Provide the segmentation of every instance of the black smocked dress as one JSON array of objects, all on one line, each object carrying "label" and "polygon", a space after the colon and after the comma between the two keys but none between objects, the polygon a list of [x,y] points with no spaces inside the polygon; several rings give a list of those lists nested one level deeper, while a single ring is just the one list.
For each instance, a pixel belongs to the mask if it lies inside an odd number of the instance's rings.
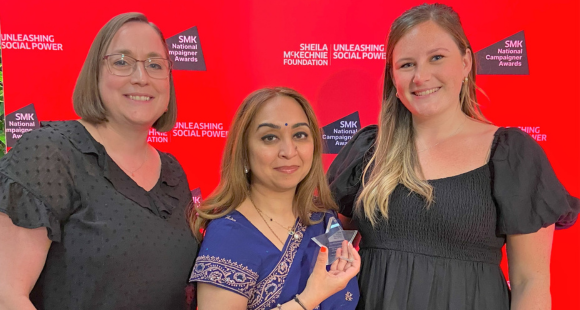
[{"label": "black smocked dress", "polygon": [[423,199],[401,185],[397,186],[390,198],[388,221],[383,218],[373,227],[364,216],[353,212],[353,204],[361,189],[361,178],[364,167],[372,155],[372,147],[376,138],[377,126],[369,126],[358,132],[341,151],[328,170],[328,176],[332,191],[343,215],[354,218],[362,237],[360,248],[362,263],[359,279],[361,295],[358,309],[378,310],[506,310],[510,308],[509,290],[501,269],[502,248],[506,241],[506,235],[531,233],[555,223],[557,229],[573,225],[580,208],[580,200],[570,196],[556,177],[542,149],[530,136],[516,128],[499,128],[495,134],[489,162],[480,168],[455,176],[427,181],[434,187],[435,203],[427,210]]},{"label": "black smocked dress", "polygon": [[15,147],[0,161],[0,212],[8,215],[15,225],[26,228],[46,227],[51,244],[44,267],[30,295],[31,300],[37,310],[108,310],[135,309],[167,310],[186,309],[191,300],[186,291],[188,277],[198,246],[186,221],[186,208],[191,200],[187,179],[181,166],[173,156],[160,152],[161,172],[158,182],[149,192],[137,185],[107,154],[105,148],[90,135],[83,125],[76,121],[44,123],[42,128],[22,135]]}]

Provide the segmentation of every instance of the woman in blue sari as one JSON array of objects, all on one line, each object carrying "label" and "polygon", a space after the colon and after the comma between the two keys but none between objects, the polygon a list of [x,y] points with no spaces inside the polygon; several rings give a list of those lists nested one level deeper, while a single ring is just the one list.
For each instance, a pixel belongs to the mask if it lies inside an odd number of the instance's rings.
[{"label": "woman in blue sari", "polygon": [[312,108],[304,97],[289,88],[261,89],[249,95],[238,109],[229,133],[222,161],[221,180],[215,191],[191,212],[190,221],[194,235],[203,241],[189,281],[197,282],[198,310],[219,309],[282,309],[286,310],[337,309],[355,309],[359,296],[358,288],[355,277],[360,267],[360,257],[349,242],[344,241],[336,253],[334,262],[327,268],[328,249],[319,247],[311,238],[324,234],[332,218],[337,218],[336,207],[325,179],[321,160],[322,148],[321,133]]}]

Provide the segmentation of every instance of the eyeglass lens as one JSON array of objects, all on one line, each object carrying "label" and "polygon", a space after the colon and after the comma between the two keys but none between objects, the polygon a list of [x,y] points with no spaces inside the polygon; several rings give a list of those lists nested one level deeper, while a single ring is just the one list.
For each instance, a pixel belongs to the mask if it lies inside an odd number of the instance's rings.
[{"label": "eyeglass lens", "polygon": [[107,61],[112,74],[120,76],[127,76],[132,74],[136,68],[138,62],[143,62],[146,71],[150,77],[160,79],[167,78],[170,70],[169,65],[169,61],[165,59],[161,58],[149,58],[146,60],[139,61],[132,57],[120,54],[118,55],[107,55]]}]

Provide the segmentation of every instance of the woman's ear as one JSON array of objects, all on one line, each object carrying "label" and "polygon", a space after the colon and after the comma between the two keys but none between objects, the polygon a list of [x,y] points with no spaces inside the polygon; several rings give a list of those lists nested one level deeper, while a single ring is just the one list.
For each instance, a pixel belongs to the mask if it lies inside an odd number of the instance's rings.
[{"label": "woman's ear", "polygon": [[469,48],[467,48],[462,58],[463,66],[463,75],[464,77],[468,77],[471,71],[473,63],[472,58],[473,60],[473,55],[471,49]]}]

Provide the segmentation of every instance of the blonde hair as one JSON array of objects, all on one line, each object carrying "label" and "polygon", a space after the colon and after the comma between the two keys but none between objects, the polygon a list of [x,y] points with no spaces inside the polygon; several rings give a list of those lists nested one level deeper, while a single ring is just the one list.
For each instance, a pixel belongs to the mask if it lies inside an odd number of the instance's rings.
[{"label": "blonde hair", "polygon": [[[141,13],[125,13],[116,16],[106,23],[100,30],[94,40],[89,50],[87,57],[79,74],[73,93],[73,106],[76,114],[84,120],[94,125],[103,123],[108,121],[107,116],[107,112],[101,98],[98,86],[99,78],[100,73],[103,67],[103,59],[114,36],[123,25],[130,22],[141,22],[150,25],[158,34],[163,44],[167,58],[169,59],[169,52],[163,34],[157,26],[149,22],[146,16]],[[170,130],[174,127],[177,116],[177,108],[175,92],[172,74],[170,73],[169,77],[170,91],[168,110],[151,126],[160,132],[165,132]]]},{"label": "blonde hair", "polygon": [[322,161],[322,135],[314,111],[306,99],[297,92],[288,88],[278,87],[257,90],[244,99],[237,111],[227,138],[222,160],[220,181],[213,193],[198,205],[191,205],[188,216],[190,226],[194,234],[200,242],[203,238],[201,231],[205,229],[211,220],[223,217],[233,211],[250,195],[250,178],[244,171],[245,163],[248,163],[248,131],[251,123],[258,111],[265,103],[278,96],[286,96],[295,100],[302,108],[306,114],[314,145],[313,160],[311,168],[307,175],[298,185],[294,197],[293,208],[303,225],[310,225],[315,222],[310,220],[309,213],[337,209],[325,177]]},{"label": "blonde hair", "polygon": [[[383,217],[388,219],[389,198],[398,184],[402,184],[411,191],[424,197],[428,208],[434,201],[433,188],[429,183],[418,176],[417,171],[421,172],[414,141],[414,133],[411,113],[396,96],[396,89],[393,82],[393,50],[398,41],[409,31],[414,27],[427,21],[432,21],[449,33],[454,40],[463,56],[467,50],[471,51],[472,67],[467,80],[463,85],[459,95],[460,103],[462,112],[474,119],[487,122],[478,105],[476,95],[476,69],[475,56],[461,25],[459,16],[451,7],[441,4],[424,4],[413,8],[405,12],[393,22],[387,40],[383,95],[381,110],[379,118],[378,133],[371,159],[365,166],[362,178],[363,189],[356,202],[356,212],[360,213],[362,208],[365,215],[374,227],[378,219],[378,210]],[[372,171],[367,179],[367,172]]]}]

